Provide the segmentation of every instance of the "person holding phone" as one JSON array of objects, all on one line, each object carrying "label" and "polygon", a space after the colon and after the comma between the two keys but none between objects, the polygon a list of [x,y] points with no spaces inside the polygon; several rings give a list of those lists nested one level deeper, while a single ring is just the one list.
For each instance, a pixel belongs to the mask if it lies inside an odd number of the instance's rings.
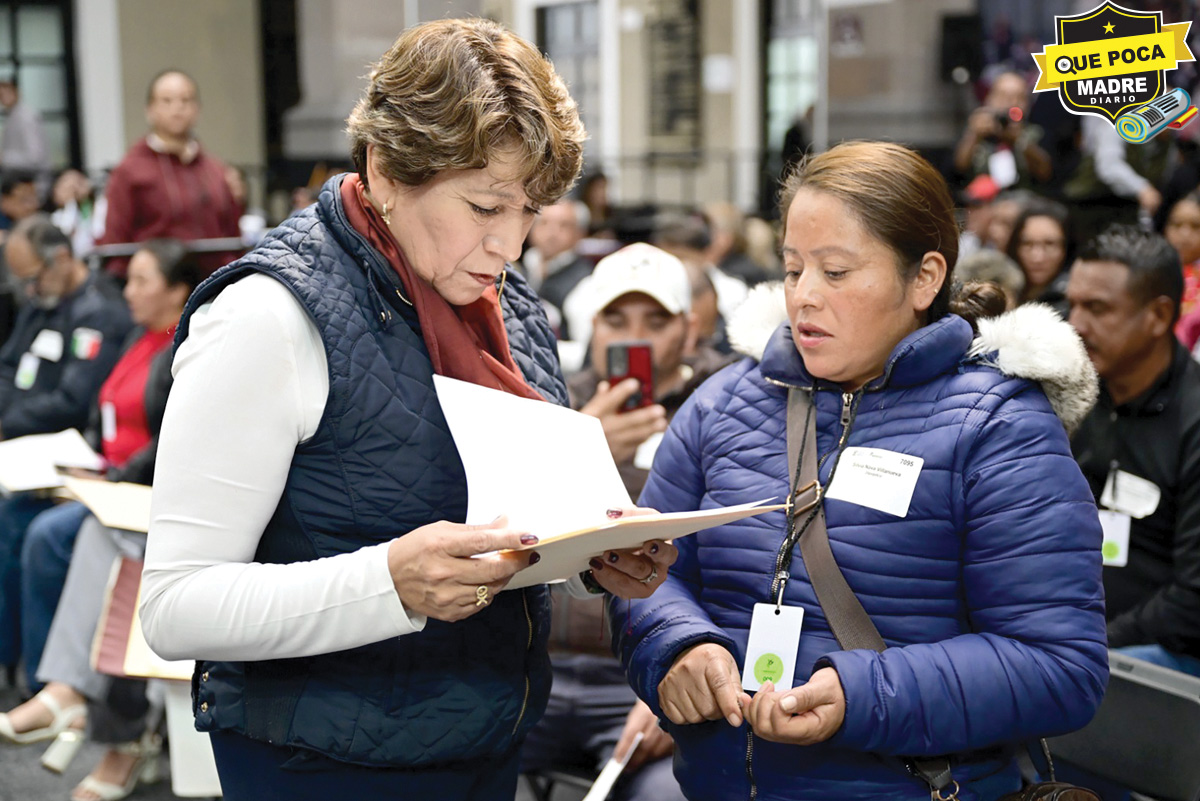
[{"label": "person holding phone", "polygon": [[[993,801],[1022,786],[1014,754],[1022,742],[1083,727],[1099,707],[1108,674],[1100,548],[1102,533],[1091,491],[1070,453],[1067,430],[1081,421],[1097,395],[1097,380],[1079,336],[1048,307],[1029,305],[978,327],[962,316],[980,297],[952,293],[958,238],[952,198],[941,173],[915,152],[890,142],[846,142],[804,161],[785,182],[781,202],[785,280],[775,293],[752,296],[729,327],[748,357],[710,379],[679,409],[660,447],[640,502],[661,510],[679,511],[793,496],[809,484],[794,480],[788,441],[816,448],[797,475],[815,468],[817,494],[799,497],[795,505],[680,539],[678,564],[652,600],[609,603],[614,641],[634,689],[676,740],[675,775],[691,801],[745,798],[773,801],[876,799],[929,801],[932,787],[906,769],[904,758],[949,755],[954,784],[934,797]],[[818,514],[823,516],[833,560],[886,646],[881,650],[841,647],[811,577],[828,574],[828,562],[810,564],[801,548]],[[789,395],[802,406],[789,437]]]},{"label": "person holding phone", "polygon": [[[219,271],[194,292],[179,324],[172,390],[162,424],[141,597],[142,626],[151,649],[170,659],[198,659],[193,686],[197,728],[209,732],[226,800],[439,798],[451,801],[508,801],[515,793],[519,746],[544,709],[549,689],[549,592],[544,585],[503,592],[512,576],[538,559],[535,536],[509,527],[503,517],[484,525],[465,525],[467,490],[465,472],[434,389],[435,373],[534,400],[564,404],[567,398],[551,331],[536,295],[508,268],[540,208],[564,195],[580,171],[585,134],[574,103],[547,59],[535,47],[487,19],[447,19],[408,28],[373,68],[367,89],[348,121],[356,172],[330,178],[313,206],[293,214],[245,257]],[[638,549],[608,553],[588,575],[591,585],[626,597],[650,595],[665,578],[676,551],[669,543],[651,542]]]},{"label": "person holding phone", "polygon": [[[691,285],[684,263],[667,252],[646,244],[633,244],[607,256],[595,266],[588,291],[594,311],[591,366],[567,380],[573,407],[601,419],[611,452],[631,497],[637,498],[644,486],[654,449],[672,416],[699,385],[732,360],[696,343],[697,322],[691,311]],[[603,619],[603,598],[582,599],[556,590],[550,647],[554,680],[546,716],[531,733],[522,755],[522,771],[578,769],[595,772],[611,755],[623,756],[639,731],[644,735],[612,797],[619,801],[669,801],[682,798],[668,759],[674,746],[646,705],[636,699],[613,652]]]}]

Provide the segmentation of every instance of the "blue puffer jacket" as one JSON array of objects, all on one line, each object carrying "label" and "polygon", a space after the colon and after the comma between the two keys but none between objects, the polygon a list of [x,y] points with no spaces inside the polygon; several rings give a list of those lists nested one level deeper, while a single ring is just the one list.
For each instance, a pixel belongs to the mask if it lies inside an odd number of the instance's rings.
[{"label": "blue puffer jacket", "polygon": [[[314,436],[297,447],[279,506],[260,539],[257,562],[287,563],[317,559],[385,542],[439,520],[464,522],[468,494],[462,464],[433,387],[431,363],[413,307],[401,300],[398,275],[347,221],[340,197],[341,175],[328,181],[315,205],[284,222],[254,251],[216,273],[196,290],[181,320],[177,341],[187,337],[191,313],[233,281],[256,272],[271,276],[289,288],[311,317],[322,337],[329,369],[329,392],[324,413]],[[453,624],[430,619],[422,631],[342,652],[302,658],[249,662],[199,662],[193,684],[197,728],[206,731],[229,730],[342,762],[381,767],[440,768],[509,755],[541,715],[549,695],[549,597],[545,585],[502,593],[481,612]],[[511,351],[526,380],[549,401],[566,404],[566,390],[557,361],[554,337],[537,298],[520,276],[510,276],[501,299]]]},{"label": "blue puffer jacket", "polygon": [[[1022,740],[1077,729],[1093,717],[1107,680],[1099,524],[1091,493],[1070,453],[1065,428],[1036,382],[1001,373],[1005,364],[1035,363],[1047,385],[1063,387],[1072,369],[1085,377],[1058,402],[1077,421],[1094,397],[1094,378],[1078,340],[1068,333],[1069,354],[1049,353],[1050,361],[1022,358],[1017,338],[1036,347],[1043,332],[1010,325],[991,337],[1006,340],[995,352],[970,357],[972,330],[963,319],[951,315],[908,336],[892,353],[884,375],[853,396],[809,376],[785,326],[774,329],[761,363],[749,358],[719,373],[698,390],[675,418],[658,453],[640,505],[675,512],[787,496],[786,386],[815,387],[819,452],[823,457],[838,449],[844,401],[855,407],[846,445],[875,447],[921,457],[924,463],[905,519],[838,499],[825,501],[829,535],[836,559],[890,648],[883,653],[840,650],[813,592],[797,546],[784,602],[805,611],[795,675],[778,682],[782,687],[802,685],[817,667],[836,667],[846,698],[845,723],[830,741],[809,747],[768,743],[722,721],[690,726],[667,724],[677,743],[675,772],[692,800],[751,798],[750,764],[759,799],[929,799],[929,788],[905,772],[897,755],[956,754],[955,777],[964,784],[963,801],[980,798],[970,783],[985,776],[1017,786],[1011,747]],[[706,640],[726,646],[742,669],[753,604],[769,601],[775,561],[784,539],[784,512],[778,511],[699,533],[678,541],[680,556],[665,584],[647,601],[611,603],[614,638],[636,692],[661,716],[656,688],[683,649]],[[826,484],[834,459],[824,460],[820,478]],[[996,350],[984,341],[971,352]]]}]

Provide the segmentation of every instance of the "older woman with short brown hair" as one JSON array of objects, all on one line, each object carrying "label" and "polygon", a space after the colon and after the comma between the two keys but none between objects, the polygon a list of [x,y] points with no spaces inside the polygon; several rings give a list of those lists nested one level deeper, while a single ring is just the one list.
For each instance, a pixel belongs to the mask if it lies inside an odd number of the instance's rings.
[{"label": "older woman with short brown hair", "polygon": [[[467,527],[465,473],[432,385],[435,373],[532,399],[567,403],[552,334],[536,297],[518,275],[506,275],[539,208],[567,192],[580,167],[584,134],[574,104],[548,62],[532,46],[487,20],[444,20],[407,30],[376,66],[349,123],[357,174],[331,178],[314,205],[286,221],[252,252],[198,288],[180,322],[174,386],[163,424],[143,588],[143,623],[151,647],[167,657],[198,659],[194,683],[197,727],[210,733],[226,799],[385,798],[508,799],[514,795],[519,744],[543,710],[548,692],[548,595],[544,586],[500,593],[517,571],[537,560],[536,537],[496,522]],[[623,596],[647,596],[663,579],[676,551],[667,543],[611,555],[592,584]],[[521,553],[482,559],[477,555],[520,547]]]}]

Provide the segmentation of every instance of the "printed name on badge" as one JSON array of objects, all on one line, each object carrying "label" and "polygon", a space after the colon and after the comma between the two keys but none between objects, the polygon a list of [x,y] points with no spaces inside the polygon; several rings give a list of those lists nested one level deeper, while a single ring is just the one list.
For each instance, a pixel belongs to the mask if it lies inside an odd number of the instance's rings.
[{"label": "printed name on badge", "polygon": [[827,498],[845,501],[900,517],[906,517],[924,461],[919,457],[877,448],[849,447],[844,450],[837,465],[833,482],[825,494]]},{"label": "printed name on badge", "polygon": [[1157,509],[1161,499],[1161,490],[1156,484],[1144,478],[1122,470],[1112,470],[1109,475],[1100,499],[1100,504],[1108,509],[1122,512],[1135,519],[1142,519],[1154,513]]},{"label": "printed name on badge", "polygon": [[50,329],[43,329],[36,336],[29,349],[29,353],[50,362],[57,362],[62,358],[64,347],[64,339],[61,332]]}]

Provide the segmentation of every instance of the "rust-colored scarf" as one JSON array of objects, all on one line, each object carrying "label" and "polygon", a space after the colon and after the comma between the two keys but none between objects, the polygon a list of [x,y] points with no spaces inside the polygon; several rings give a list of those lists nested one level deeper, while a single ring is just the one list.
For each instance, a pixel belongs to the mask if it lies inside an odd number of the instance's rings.
[{"label": "rust-colored scarf", "polygon": [[359,175],[350,174],[341,184],[341,195],[348,220],[355,230],[362,234],[396,271],[416,311],[422,333],[435,373],[531,399],[544,400],[538,392],[528,385],[512,357],[496,287],[488,287],[479,300],[464,306],[451,305],[412,270],[395,239],[367,197]]}]

